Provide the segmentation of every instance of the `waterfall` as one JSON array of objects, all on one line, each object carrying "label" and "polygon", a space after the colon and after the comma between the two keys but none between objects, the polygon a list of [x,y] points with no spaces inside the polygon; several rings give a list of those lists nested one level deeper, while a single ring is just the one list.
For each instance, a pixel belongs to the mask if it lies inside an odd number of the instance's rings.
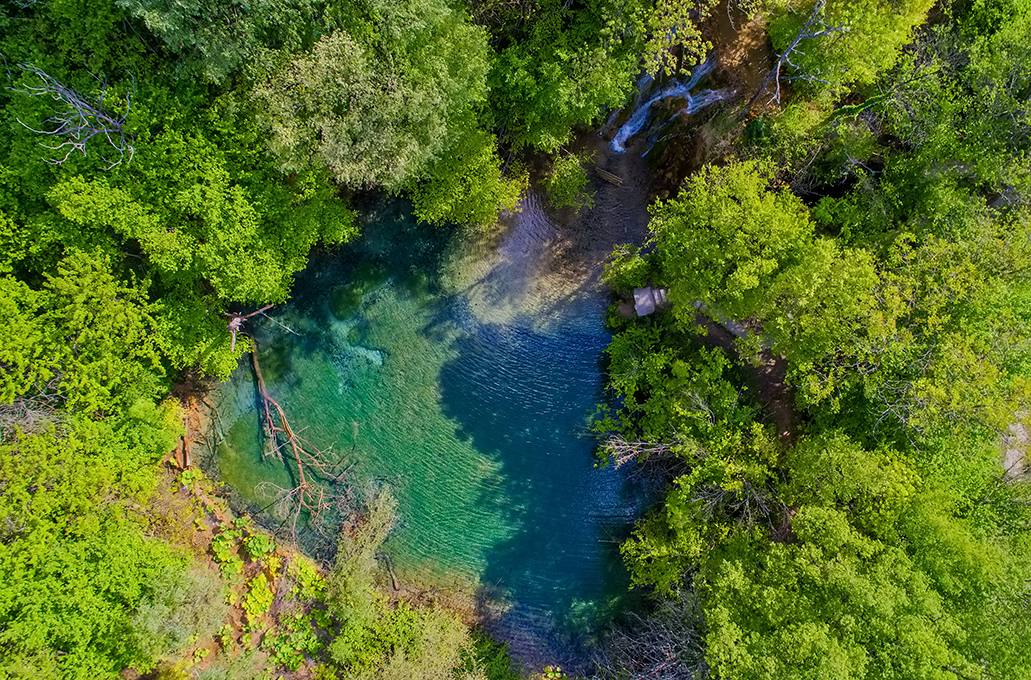
[{"label": "waterfall", "polygon": [[711,71],[716,63],[711,58],[694,70],[690,78],[685,83],[674,79],[662,87],[658,93],[639,106],[619,130],[610,144],[612,149],[620,153],[625,152],[625,144],[629,138],[638,133],[647,121],[650,108],[657,101],[671,97],[683,97],[687,99],[686,112],[690,114],[725,97],[725,92],[718,90],[704,90],[692,97],[690,90],[695,87],[702,77]]}]

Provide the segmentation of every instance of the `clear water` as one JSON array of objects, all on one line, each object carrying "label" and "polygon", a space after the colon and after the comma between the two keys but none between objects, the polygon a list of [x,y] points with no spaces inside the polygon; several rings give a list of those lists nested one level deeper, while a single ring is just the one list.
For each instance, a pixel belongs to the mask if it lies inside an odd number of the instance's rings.
[{"label": "clear water", "polygon": [[[263,320],[249,328],[260,342],[262,367],[270,389],[306,438],[351,464],[350,484],[389,483],[399,500],[400,524],[386,546],[401,578],[428,584],[459,584],[505,604],[491,626],[525,661],[575,666],[584,660],[584,646],[598,626],[625,605],[627,578],[617,548],[641,510],[642,494],[616,470],[594,468],[594,443],[586,431],[603,387],[598,361],[610,337],[603,324],[605,297],[581,266],[565,273],[553,260],[561,256],[562,231],[532,197],[501,238],[474,238],[415,225],[404,202],[381,198],[364,207],[366,237],[357,245],[315,257],[298,279],[292,302],[277,311],[277,324]],[[245,362],[219,394],[228,441],[219,448],[217,464],[223,479],[256,508],[269,504],[258,488],[262,481],[290,482],[284,464],[262,460],[253,379]]]}]

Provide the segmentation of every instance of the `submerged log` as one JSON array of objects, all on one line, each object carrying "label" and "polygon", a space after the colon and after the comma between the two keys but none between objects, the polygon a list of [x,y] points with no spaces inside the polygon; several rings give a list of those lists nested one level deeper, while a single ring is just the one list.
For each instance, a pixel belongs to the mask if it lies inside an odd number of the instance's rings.
[{"label": "submerged log", "polygon": [[346,488],[341,491],[333,489],[343,475],[334,473],[337,466],[330,463],[328,454],[314,446],[295,431],[289,421],[283,408],[269,393],[261,371],[256,343],[252,343],[251,361],[262,409],[262,428],[270,454],[275,456],[296,470],[296,484],[288,489],[265,481],[261,486],[271,490],[278,505],[284,509],[292,540],[298,543],[298,529],[302,515],[306,516],[308,525],[315,528],[335,510],[345,511],[350,506],[351,496]]},{"label": "submerged log", "polygon": [[382,552],[378,555],[382,557],[391,578],[392,587],[395,592],[400,590],[392,561],[392,560],[388,554]]}]

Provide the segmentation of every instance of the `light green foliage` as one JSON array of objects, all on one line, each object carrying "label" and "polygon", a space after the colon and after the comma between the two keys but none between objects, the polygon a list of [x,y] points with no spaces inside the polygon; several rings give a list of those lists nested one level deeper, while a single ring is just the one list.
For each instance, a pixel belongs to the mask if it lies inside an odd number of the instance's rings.
[{"label": "light green foliage", "polygon": [[405,679],[443,680],[455,677],[474,677],[478,671],[463,665],[463,656],[471,650],[469,631],[454,613],[435,608],[415,609],[403,602],[390,606],[374,587],[377,552],[395,521],[396,503],[388,492],[382,491],[371,499],[361,524],[341,536],[337,558],[326,584],[326,600],[329,610],[340,623],[339,632],[327,649],[334,661],[344,667],[350,676]]},{"label": "light green foliage", "polygon": [[210,547],[216,562],[218,562],[223,575],[228,576],[242,573],[244,566],[243,561],[239,554],[239,541],[243,533],[241,529],[223,528],[212,540]]},{"label": "light green foliage", "polygon": [[228,608],[225,603],[224,588],[217,575],[202,568],[194,568],[186,571],[163,574],[155,584],[153,595],[141,602],[133,617],[133,626],[140,645],[150,659],[171,657],[184,650],[196,639],[205,639],[213,635],[228,613]]},{"label": "light green foliage", "polygon": [[584,165],[591,162],[592,158],[584,154],[565,154],[559,153],[553,160],[550,174],[544,178],[543,182],[550,202],[555,208],[574,207],[578,212],[585,207],[593,207],[593,202],[594,193],[586,191],[589,179]]},{"label": "light green foliage", "polygon": [[0,308],[5,322],[0,328],[0,389],[0,402],[9,403],[17,396],[27,391],[35,384],[45,361],[45,349],[42,343],[44,330],[38,320],[37,316],[41,295],[16,279],[4,276],[0,281]]},{"label": "light green foliage", "polygon": [[[628,250],[617,256],[611,275],[628,287],[648,280],[669,286],[679,330],[659,316],[631,327],[612,340],[609,383],[624,410],[601,423],[628,441],[668,442],[684,463],[663,506],[642,522],[622,550],[636,584],[654,586],[666,595],[690,587],[701,597],[708,631],[706,659],[719,678],[854,678],[1024,677],[1031,669],[1002,640],[1028,638],[1027,605],[1011,584],[1027,582],[1027,509],[1018,484],[1000,480],[998,434],[1016,419],[1028,391],[1028,217],[1022,209],[989,210],[1000,175],[954,161],[960,150],[947,124],[933,124],[934,137],[911,136],[912,153],[894,152],[881,176],[849,171],[858,181],[852,193],[841,199],[825,198],[811,214],[762,163],[736,163],[689,178],[684,195],[654,208],[654,251],[647,258]],[[750,318],[761,324],[761,337],[790,361],[789,378],[800,388],[796,414],[810,434],[792,446],[730,420],[722,427],[699,427],[682,408],[698,383],[680,386],[676,359],[686,358],[687,334],[695,319],[695,298],[734,318]],[[860,129],[856,139],[829,146],[826,167],[843,167],[865,142]],[[940,88],[923,100],[913,123],[961,111],[933,100],[949,94]],[[710,385],[734,378],[730,370],[710,379]],[[853,134],[843,117],[836,125],[840,135]]]},{"label": "light green foliage", "polygon": [[289,575],[295,582],[292,593],[296,597],[301,600],[322,600],[325,592],[326,585],[325,580],[314,563],[302,556],[297,556],[290,562]]},{"label": "light green foliage", "polygon": [[247,591],[243,598],[241,605],[246,615],[248,627],[253,628],[259,619],[269,612],[275,595],[273,587],[265,573],[261,572],[247,583]]},{"label": "light green foliage", "polygon": [[890,95],[885,102],[886,121],[893,133],[916,148],[908,160],[909,171],[923,174],[922,183],[985,185],[992,191],[1003,194],[1011,204],[1026,199],[1031,183],[1026,161],[1030,140],[1021,122],[1028,116],[1028,103],[1021,93],[1028,78],[1028,38],[1031,34],[1031,9],[1023,3],[984,3],[975,3],[968,17],[956,25],[944,25],[923,31],[912,54],[902,61],[888,82]]},{"label": "light green foliage", "polygon": [[712,44],[703,38],[699,25],[706,20],[718,3],[714,0],[694,0],[687,2],[676,0],[657,0],[648,15],[647,26],[649,37],[644,47],[644,58],[647,72],[653,76],[660,74],[675,76],[704,61],[708,53],[712,48]]},{"label": "light green foliage", "polygon": [[[866,452],[838,432],[802,441],[787,458],[792,474],[783,492],[792,509],[791,528],[797,540],[790,543],[732,544],[702,569],[709,627],[710,660],[721,674],[737,677],[792,677],[797,663],[837,677],[939,677],[942,666],[963,669],[966,674],[1003,677],[996,663],[1005,656],[969,646],[963,619],[981,611],[988,599],[1011,597],[999,588],[1004,567],[1011,562],[994,541],[984,539],[955,513],[955,500],[938,490],[920,490],[919,478],[911,466],[894,451]],[[1001,606],[982,619],[982,626],[998,626]]]},{"label": "light green foliage", "polygon": [[675,457],[683,466],[664,506],[645,519],[621,549],[635,584],[654,586],[667,594],[677,589],[685,571],[690,571],[713,550],[733,536],[773,521],[778,508],[772,493],[780,450],[766,429],[752,421],[755,408],[743,394],[740,381],[724,351],[693,348],[694,338],[669,328],[631,327],[616,336],[606,351],[610,358],[608,385],[619,408],[596,423],[596,430],[611,437],[602,447],[602,454],[616,456],[625,442],[666,442],[671,446],[666,456]]},{"label": "light green foliage", "polygon": [[644,6],[639,2],[618,3],[607,0],[592,0],[576,11],[558,0],[540,2],[527,26],[526,34],[499,52],[490,74],[491,107],[495,112],[498,125],[516,147],[530,146],[548,152],[555,151],[570,139],[574,126],[592,123],[604,108],[620,106],[628,93],[639,68],[640,37],[643,33]]},{"label": "light green foliage", "polygon": [[526,175],[504,176],[496,149],[496,142],[486,133],[470,124],[460,135],[454,137],[453,144],[429,164],[426,171],[427,178],[415,184],[411,191],[415,214],[421,220],[436,224],[448,222],[487,228],[495,224],[501,211],[515,210],[526,185]]},{"label": "light green foliage", "polygon": [[771,190],[774,167],[759,162],[747,161],[720,168],[708,166],[690,180],[679,198],[653,205],[650,228],[655,236],[657,255],[670,285],[670,298],[681,316],[693,316],[692,303],[697,300],[719,309],[733,318],[745,318],[764,311],[766,290],[784,266],[799,261],[801,252],[812,237],[813,230],[804,205],[787,190]]},{"label": "light green foliage", "polygon": [[260,532],[251,533],[243,539],[243,544],[247,551],[248,555],[252,561],[266,560],[276,551],[276,544],[274,539],[268,534]]},{"label": "light green foliage", "polygon": [[[482,31],[469,25],[460,12],[437,0],[397,2],[343,3],[352,14],[342,14],[343,25],[319,40],[310,54],[298,58],[255,90],[271,122],[270,146],[289,170],[305,169],[313,162],[326,164],[338,182],[354,187],[376,185],[395,190],[422,176],[431,161],[449,145],[470,121],[469,108],[485,99],[486,45]],[[375,35],[370,34],[367,14],[380,26]]]},{"label": "light green foliage", "polygon": [[122,285],[111,273],[106,258],[75,252],[63,260],[54,274],[48,276],[41,291],[33,291],[15,279],[5,278],[0,286],[0,302],[9,321],[1,332],[0,402],[9,402],[28,392],[33,399],[58,403],[70,410],[101,411],[131,404],[139,396],[151,396],[156,385],[155,377],[160,368],[152,311],[139,287]]},{"label": "light green foliage", "polygon": [[715,671],[725,678],[797,678],[799,668],[808,669],[803,677],[867,678],[942,678],[941,667],[959,668],[969,675],[976,666],[963,658],[950,646],[962,636],[958,623],[943,610],[941,599],[901,550],[865,539],[849,526],[847,516],[838,510],[800,509],[793,523],[799,536],[798,544],[772,544],[750,551],[742,541],[730,547],[725,558],[711,562],[702,585],[709,628],[708,657]]},{"label": "light green foliage", "polygon": [[478,668],[471,671],[461,670],[462,654],[472,648],[468,630],[455,613],[440,608],[412,609],[402,603],[389,617],[389,627],[382,637],[392,651],[386,661],[374,676],[383,680],[471,680],[484,677]]},{"label": "light green foliage", "polygon": [[621,552],[630,570],[634,585],[653,586],[667,597],[681,588],[685,573],[691,573],[712,559],[713,554],[736,537],[752,535],[776,521],[783,509],[775,495],[773,487],[780,450],[768,432],[756,423],[731,438],[682,448],[681,454],[690,471],[677,478],[664,506],[641,522],[632,535],[621,547]]},{"label": "light green foliage", "polygon": [[733,319],[754,318],[762,322],[763,332],[771,338],[774,350],[805,366],[835,350],[858,327],[871,303],[876,276],[871,256],[861,251],[843,249],[833,241],[814,237],[814,228],[805,205],[785,188],[773,189],[773,166],[755,161],[744,161],[721,168],[707,167],[690,179],[680,198],[653,205],[651,227],[656,245],[655,252],[676,313],[683,323],[692,322],[696,300]]},{"label": "light green foliage", "polygon": [[34,435],[21,435],[0,445],[0,529],[0,668],[3,673],[29,673],[70,678],[114,677],[126,665],[147,668],[153,661],[153,646],[136,638],[133,612],[156,594],[158,585],[168,573],[181,571],[181,561],[168,546],[144,535],[143,529],[126,509],[125,496],[145,492],[154,486],[154,474],[147,466],[165,453],[176,437],[152,404],[135,408],[135,416],[101,423],[79,421],[63,426],[62,436],[53,429]]},{"label": "light green foliage", "polygon": [[383,652],[376,640],[376,628],[381,617],[385,615],[385,604],[373,585],[376,566],[376,553],[395,522],[396,503],[388,493],[384,492],[373,497],[364,520],[353,532],[346,532],[341,535],[337,558],[326,584],[325,600],[329,610],[341,623],[341,632],[330,648],[333,658],[342,665],[363,668],[378,661]]},{"label": "light green foliage", "polygon": [[268,651],[272,662],[291,671],[297,671],[303,663],[306,654],[314,654],[321,649],[322,645],[312,627],[311,617],[299,614],[280,617],[279,628],[263,637],[262,648]]},{"label": "light green foliage", "polygon": [[[1002,238],[1002,233],[1025,233],[1026,220],[998,224],[989,219],[964,221],[974,232],[960,241],[929,236],[922,240],[911,234],[899,234],[886,254],[872,307],[854,343],[841,347],[838,356],[828,356],[802,381],[808,398],[814,401],[858,384],[880,404],[880,418],[928,435],[942,428],[953,430],[957,425],[1002,427],[1009,422],[1027,388],[1026,379],[1009,372],[1022,364],[1024,352],[1010,342],[1022,334],[1021,325],[1026,314],[1024,285],[1013,280],[1013,265],[1025,258],[1022,240]],[[849,366],[865,367],[857,375]],[[1012,339],[999,345],[998,338]]]},{"label": "light green foliage", "polygon": [[[830,101],[850,85],[871,85],[880,74],[893,66],[903,47],[910,42],[915,28],[923,23],[932,4],[931,0],[906,0],[902,2],[891,2],[887,0],[867,0],[863,2],[848,2],[844,0],[831,0],[825,4],[824,21],[828,27],[844,26],[845,31],[805,40],[799,45],[800,51],[791,59],[799,68],[797,72],[786,66],[786,75],[809,75],[826,82],[811,81],[814,88],[824,89],[820,95]],[[769,30],[775,50],[783,50],[792,42],[816,3],[807,2],[800,5],[779,1],[768,3],[774,15]]]}]

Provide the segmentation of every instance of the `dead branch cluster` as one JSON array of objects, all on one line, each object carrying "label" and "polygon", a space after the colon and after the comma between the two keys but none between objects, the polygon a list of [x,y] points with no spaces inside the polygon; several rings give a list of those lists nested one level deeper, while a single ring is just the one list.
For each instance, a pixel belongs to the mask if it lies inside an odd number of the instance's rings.
[{"label": "dead branch cluster", "polygon": [[611,435],[602,443],[602,452],[609,457],[617,468],[631,462],[642,462],[651,457],[668,455],[671,450],[671,444],[659,442],[629,441],[621,435]]},{"label": "dead branch cluster", "polygon": [[63,417],[51,399],[40,398],[17,398],[10,404],[0,404],[0,441],[5,441],[13,438],[16,431],[26,434],[33,434],[41,432],[50,426],[60,423]]},{"label": "dead branch cluster", "polygon": [[56,138],[57,143],[43,146],[55,152],[60,158],[44,158],[46,162],[61,166],[76,151],[87,157],[87,144],[95,138],[102,138],[117,155],[110,158],[102,157],[109,170],[125,161],[131,161],[135,151],[132,142],[133,136],[125,130],[125,122],[132,104],[132,92],[125,95],[125,113],[120,115],[111,112],[104,107],[108,83],[95,76],[101,87],[99,99],[95,104],[73,89],[64,85],[34,65],[23,63],[18,67],[39,79],[40,85],[28,85],[12,90],[33,96],[49,96],[63,105],[62,110],[43,121],[46,129],[36,129],[19,120],[24,127],[34,132]]},{"label": "dead branch cluster", "polygon": [[662,600],[650,615],[631,614],[631,620],[627,626],[615,626],[612,635],[595,661],[601,676],[625,678],[629,680],[703,680],[709,676],[709,669],[705,659],[705,633],[703,619],[699,606],[690,594],[684,593]]},{"label": "dead branch cluster", "polygon": [[353,499],[349,488],[340,484],[347,471],[340,463],[334,463],[328,451],[320,450],[293,429],[282,406],[269,394],[261,372],[256,345],[252,351],[252,363],[259,394],[263,432],[268,444],[265,455],[272,456],[290,466],[294,484],[286,488],[268,481],[259,485],[259,491],[271,496],[277,512],[283,518],[283,525],[288,526],[291,539],[297,544],[300,529],[305,526],[320,532],[330,529],[337,519],[351,508]]},{"label": "dead branch cluster", "polygon": [[702,516],[709,520],[720,517],[732,517],[740,523],[750,526],[765,524],[773,529],[775,516],[784,509],[776,500],[769,488],[758,487],[743,479],[738,488],[729,490],[717,485],[708,485],[697,488],[691,495],[691,499],[699,503]]},{"label": "dead branch cluster", "polygon": [[[781,86],[782,80],[789,82],[797,80],[805,80],[813,82],[828,83],[825,79],[820,78],[820,73],[806,73],[791,60],[794,54],[805,55],[799,48],[801,41],[830,35],[848,30],[844,25],[828,26],[822,18],[826,5],[826,0],[818,0],[806,21],[787,48],[780,54],[773,68],[767,75],[745,107],[744,112],[746,114],[771,85],[775,84],[775,91],[769,102],[779,104],[781,100]],[[782,78],[782,71],[785,64],[795,69],[794,75]]]}]

